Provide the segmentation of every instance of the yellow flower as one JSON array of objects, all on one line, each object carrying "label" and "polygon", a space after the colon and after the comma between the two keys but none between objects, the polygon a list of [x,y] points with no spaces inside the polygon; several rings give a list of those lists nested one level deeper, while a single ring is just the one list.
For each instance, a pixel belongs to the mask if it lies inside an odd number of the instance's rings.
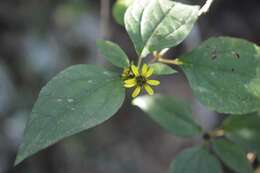
[{"label": "yellow flower", "polygon": [[[135,65],[131,65],[131,67],[127,70],[129,70],[127,74],[133,73],[132,74],[132,76],[128,77],[124,82],[124,86],[125,88],[129,88],[136,87],[133,92],[132,95],[132,97],[134,97],[138,96],[143,88],[146,90],[149,95],[153,95],[154,93],[153,88],[152,90],[151,86],[158,86],[160,83],[161,82],[156,80],[152,80],[148,79],[152,76],[154,70],[151,68],[146,64],[145,63],[142,67],[141,72],[140,74],[138,69]],[[125,76],[127,69],[125,69],[122,75],[123,76]]]}]

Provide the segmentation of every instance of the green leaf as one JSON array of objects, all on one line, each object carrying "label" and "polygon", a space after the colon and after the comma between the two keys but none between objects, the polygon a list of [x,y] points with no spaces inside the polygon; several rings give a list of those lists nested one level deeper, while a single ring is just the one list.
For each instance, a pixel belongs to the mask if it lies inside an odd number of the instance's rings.
[{"label": "green leaf", "polygon": [[240,146],[223,139],[219,140],[217,140],[213,141],[213,149],[221,160],[230,168],[238,173],[253,173],[253,170],[249,162],[246,157],[246,153],[243,148],[240,147]]},{"label": "green leaf", "polygon": [[260,137],[259,139],[260,133],[260,114],[258,113],[252,113],[254,114],[244,115],[232,115],[227,118],[224,122],[222,126],[223,130],[225,131],[225,136],[232,141],[242,146],[248,150],[246,151],[254,152],[258,154],[260,157]]},{"label": "green leaf", "polygon": [[205,149],[201,147],[194,147],[184,151],[180,154],[177,157],[171,164],[170,173],[222,173],[221,166],[218,160]]},{"label": "green leaf", "polygon": [[135,98],[132,103],[140,108],[144,111],[156,122],[162,126],[162,127],[178,136],[186,137],[196,135],[202,132],[202,130],[194,121],[192,117],[191,108],[184,103],[180,101],[177,101],[175,98],[167,96],[155,95],[153,96],[143,96]]},{"label": "green leaf", "polygon": [[129,6],[133,1],[134,0],[117,0],[113,6],[113,16],[117,23],[123,26],[124,24],[124,15],[126,11]]},{"label": "green leaf", "polygon": [[161,63],[152,63],[154,64],[150,64],[149,66],[154,69],[154,73],[152,74],[157,75],[168,75],[177,73],[178,72],[169,66],[165,64]]},{"label": "green leaf", "polygon": [[187,54],[181,59],[184,63],[182,67],[187,77],[195,95],[200,101],[211,109],[222,113],[239,114],[245,114],[258,110],[260,105],[260,98],[255,93],[259,93],[260,82],[255,82],[260,79],[260,49],[257,45],[241,39],[226,37],[220,37],[218,38],[212,38],[206,41],[198,48],[194,49],[191,53]]},{"label": "green leaf", "polygon": [[253,80],[247,85],[248,91],[258,98],[260,101],[260,79],[255,79]]},{"label": "green leaf", "polygon": [[110,62],[114,65],[121,68],[124,68],[129,66],[129,60],[127,56],[123,50],[116,44],[110,41],[100,40],[97,41],[97,46],[99,49],[102,55]]},{"label": "green leaf", "polygon": [[119,108],[120,108],[125,97],[125,92],[119,75],[105,70],[92,65],[76,65],[65,70],[52,79],[42,90],[29,118],[25,132],[25,138],[23,143],[19,150],[16,160],[16,165],[33,154],[59,141],[64,138],[93,127],[105,121],[115,114]]},{"label": "green leaf", "polygon": [[144,57],[153,51],[157,51],[166,48],[174,47],[183,41],[188,35],[192,29],[194,24],[198,18],[199,12],[199,6],[193,6],[167,0],[135,0],[130,6],[127,10],[125,14],[125,23],[126,29],[135,46],[137,52],[139,56]]}]

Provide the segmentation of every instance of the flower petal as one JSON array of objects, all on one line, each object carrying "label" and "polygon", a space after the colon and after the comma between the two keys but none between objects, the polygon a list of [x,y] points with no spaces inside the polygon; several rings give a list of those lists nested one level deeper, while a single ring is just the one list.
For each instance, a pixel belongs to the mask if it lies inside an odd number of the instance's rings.
[{"label": "flower petal", "polygon": [[149,86],[150,85],[145,84],[144,87],[147,92],[149,95],[153,95],[154,93],[153,89]]},{"label": "flower petal", "polygon": [[133,79],[128,79],[123,82],[126,84],[131,84],[129,85],[133,84],[136,85],[137,83],[135,78],[131,78]]},{"label": "flower petal", "polygon": [[131,65],[131,69],[133,73],[135,76],[139,76],[138,68],[134,65]]},{"label": "flower petal", "polygon": [[130,71],[130,68],[128,67],[124,69],[122,73],[122,77],[127,77]]},{"label": "flower petal", "polygon": [[141,91],[141,87],[139,86],[137,86],[133,92],[132,95],[133,98],[138,96],[139,95]]},{"label": "flower petal", "polygon": [[156,80],[147,80],[147,83],[150,85],[154,86],[158,86],[160,83],[160,81]]},{"label": "flower petal", "polygon": [[149,68],[145,74],[142,75],[146,78],[148,78],[153,74],[154,70],[153,68]]},{"label": "flower petal", "polygon": [[131,88],[137,85],[135,84],[124,84],[124,87],[127,88]]},{"label": "flower petal", "polygon": [[142,69],[142,76],[144,76],[148,70],[148,65],[147,64],[143,64]]}]

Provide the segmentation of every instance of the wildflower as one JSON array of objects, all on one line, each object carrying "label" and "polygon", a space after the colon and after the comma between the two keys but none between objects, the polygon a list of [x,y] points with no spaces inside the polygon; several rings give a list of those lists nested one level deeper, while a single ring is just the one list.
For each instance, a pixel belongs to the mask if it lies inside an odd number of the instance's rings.
[{"label": "wildflower", "polygon": [[[153,95],[154,93],[153,88],[152,90],[151,86],[158,86],[160,83],[161,82],[156,80],[152,80],[148,79],[152,76],[154,70],[152,70],[154,69],[147,66],[149,65],[145,64],[142,66],[141,73],[140,73],[138,69],[135,65],[131,65],[131,67],[129,67],[130,72],[128,71],[128,76],[130,73],[130,78],[129,76],[125,81],[124,79],[124,86],[125,88],[129,88],[136,87],[133,92],[132,95],[132,97],[134,97],[138,96],[143,88],[146,90],[149,95]],[[122,75],[123,76],[125,76],[127,72],[127,69],[125,69]]]}]

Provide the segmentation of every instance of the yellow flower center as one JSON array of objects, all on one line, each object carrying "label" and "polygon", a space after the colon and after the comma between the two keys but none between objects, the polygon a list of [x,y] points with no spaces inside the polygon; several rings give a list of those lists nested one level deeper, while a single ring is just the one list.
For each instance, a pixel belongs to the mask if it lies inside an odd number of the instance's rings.
[{"label": "yellow flower center", "polygon": [[146,84],[147,80],[145,77],[141,76],[137,76],[136,79],[136,81],[137,85],[142,86],[145,84]]}]

